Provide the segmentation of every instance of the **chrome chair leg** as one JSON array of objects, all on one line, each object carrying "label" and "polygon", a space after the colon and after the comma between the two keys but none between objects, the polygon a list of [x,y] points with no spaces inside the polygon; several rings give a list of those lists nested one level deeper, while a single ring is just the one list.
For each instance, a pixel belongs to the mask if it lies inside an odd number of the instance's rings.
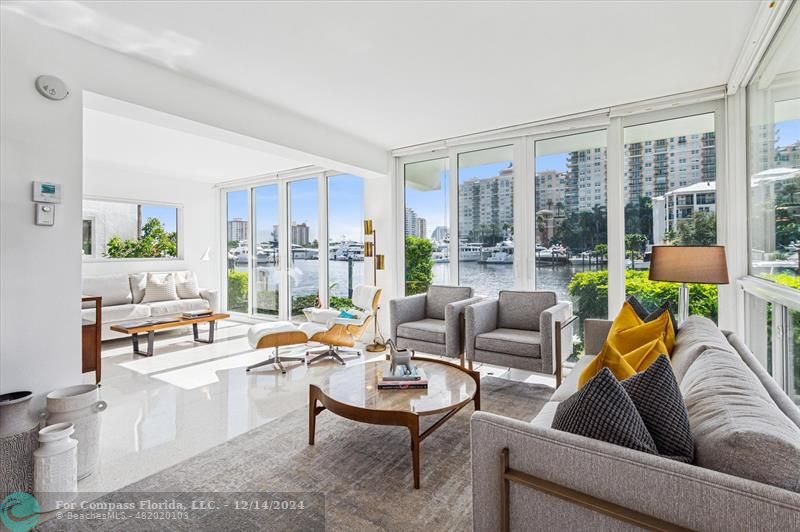
[{"label": "chrome chair leg", "polygon": [[274,356],[266,360],[247,367],[245,372],[249,372],[253,369],[267,365],[272,364],[276,365],[280,369],[281,373],[285,374],[286,370],[282,363],[283,361],[290,362],[292,361],[305,363],[305,357],[280,357],[279,348],[275,347]]}]

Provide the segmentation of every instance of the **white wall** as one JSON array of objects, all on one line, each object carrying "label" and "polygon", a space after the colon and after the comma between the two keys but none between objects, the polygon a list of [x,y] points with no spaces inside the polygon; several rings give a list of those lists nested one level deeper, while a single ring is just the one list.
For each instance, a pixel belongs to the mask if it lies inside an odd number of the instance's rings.
[{"label": "white wall", "polygon": [[[16,390],[31,390],[40,395],[55,388],[80,382],[80,341],[82,162],[82,90],[95,92],[284,146],[282,156],[298,156],[323,166],[366,176],[386,173],[386,150],[289,112],[88,43],[37,24],[5,9],[0,20],[0,393]],[[36,179],[55,181],[63,186],[63,203],[57,207],[55,227],[34,226],[30,183]],[[55,102],[43,98],[34,90],[34,79],[41,74],[57,75],[65,81],[72,92],[65,101]]]},{"label": "white wall", "polygon": [[[364,218],[373,220],[373,225],[377,233],[377,253],[385,255],[385,270],[377,272],[377,285],[382,288],[379,315],[379,327],[385,339],[389,339],[389,302],[392,298],[405,296],[404,286],[397,286],[395,282],[399,265],[397,260],[404,260],[404,255],[397,255],[397,237],[403,235],[402,226],[396,225],[397,214],[396,209],[394,177],[386,177],[364,179]],[[365,266],[366,278],[370,278],[371,274],[372,260],[366,259]]]},{"label": "white wall", "polygon": [[[182,224],[179,228],[179,246],[182,251],[181,259],[163,260],[154,259],[136,260],[100,260],[84,259],[83,276],[151,271],[192,270],[197,274],[201,288],[219,289],[219,192],[210,184],[183,180],[143,173],[137,169],[110,164],[85,161],[84,172],[84,196],[129,201],[167,203],[180,205],[182,214]],[[210,260],[205,262],[199,260],[208,247],[211,251]]]}]

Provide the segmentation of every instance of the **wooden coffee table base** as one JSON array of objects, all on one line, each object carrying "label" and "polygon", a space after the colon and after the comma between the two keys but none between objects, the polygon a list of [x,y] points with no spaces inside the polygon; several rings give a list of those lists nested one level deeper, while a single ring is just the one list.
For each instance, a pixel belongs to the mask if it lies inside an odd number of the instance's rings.
[{"label": "wooden coffee table base", "polygon": [[[443,412],[442,417],[426,430],[420,434],[420,415],[414,412],[386,410],[376,410],[358,407],[337,401],[327,396],[318,386],[311,384],[309,388],[309,445],[315,445],[315,436],[316,416],[326,409],[337,415],[352,420],[372,424],[391,426],[404,426],[409,430],[411,447],[414,489],[420,489],[420,443],[470,402],[474,402],[474,407],[476,411],[480,410],[480,373],[460,368],[467,373],[475,380],[476,392],[472,398],[453,405]],[[386,390],[382,393],[405,393],[402,391]],[[427,362],[449,363],[431,359],[423,359]],[[318,406],[318,401],[323,406]]]}]

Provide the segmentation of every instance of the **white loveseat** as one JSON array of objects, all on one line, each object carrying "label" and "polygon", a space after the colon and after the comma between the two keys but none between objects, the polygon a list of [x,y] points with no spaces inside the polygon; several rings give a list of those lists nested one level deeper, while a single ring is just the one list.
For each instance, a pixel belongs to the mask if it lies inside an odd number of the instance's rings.
[{"label": "white loveseat", "polygon": [[[96,276],[87,276],[82,279],[82,294],[86,296],[102,296],[102,341],[126,336],[110,330],[110,326],[118,323],[166,317],[184,312],[209,309],[218,311],[218,294],[216,290],[199,289],[200,298],[191,298],[142,303],[144,295],[148,271],[139,273]],[[82,318],[94,320],[94,303],[83,303]],[[195,275],[192,271],[177,271],[175,272],[151,272],[155,273],[173,273],[180,281]]]}]

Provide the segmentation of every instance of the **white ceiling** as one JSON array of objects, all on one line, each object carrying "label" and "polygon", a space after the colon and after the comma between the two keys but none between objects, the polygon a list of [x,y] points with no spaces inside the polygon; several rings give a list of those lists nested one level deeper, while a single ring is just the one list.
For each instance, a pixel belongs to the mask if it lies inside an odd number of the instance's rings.
[{"label": "white ceiling", "polygon": [[726,83],[757,8],[766,9],[767,2],[718,0],[685,2],[653,1],[539,2],[134,2],[130,1],[64,2],[16,6],[33,18],[95,42],[222,85],[284,107],[386,147],[393,148]]},{"label": "white ceiling", "polygon": [[273,155],[267,151],[249,146],[251,139],[241,139],[236,135],[214,128],[124,102],[91,94],[85,97],[84,118],[84,159],[88,164],[97,163],[125,168],[156,176],[210,183],[214,183],[272,173],[308,165]]}]

